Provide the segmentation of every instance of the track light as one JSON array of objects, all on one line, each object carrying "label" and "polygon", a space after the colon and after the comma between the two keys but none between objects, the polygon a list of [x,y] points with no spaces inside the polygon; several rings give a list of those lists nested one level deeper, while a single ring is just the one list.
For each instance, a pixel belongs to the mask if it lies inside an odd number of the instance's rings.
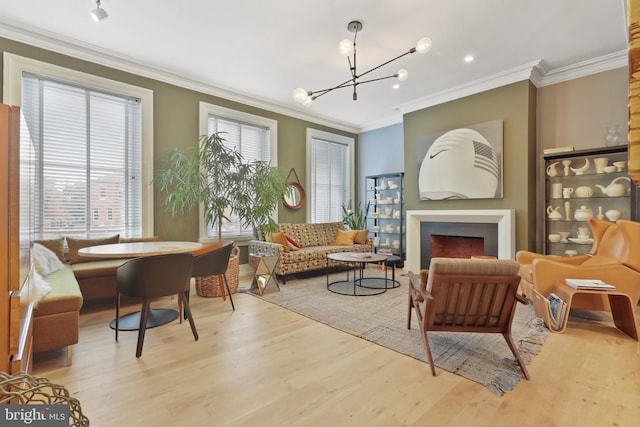
[{"label": "track light", "polygon": [[[431,39],[425,37],[420,39],[415,46],[404,53],[362,73],[358,74],[356,62],[356,41],[357,33],[362,30],[363,24],[359,21],[352,21],[347,25],[347,30],[354,33],[353,41],[346,38],[340,42],[338,46],[338,50],[341,55],[347,57],[351,76],[349,80],[332,87],[325,89],[313,91],[308,91],[302,88],[295,89],[293,93],[294,100],[303,104],[307,104],[321,96],[334,90],[349,87],[353,89],[352,99],[357,101],[357,86],[361,84],[368,83],[391,78],[396,78],[400,82],[405,81],[408,77],[408,73],[406,69],[401,69],[392,75],[365,80],[361,80],[360,78],[392,62],[405,56],[416,52],[421,53],[427,53],[431,48],[432,44]],[[400,86],[393,85],[395,89]]]},{"label": "track light", "polygon": [[108,16],[107,12],[103,9],[101,8],[101,4],[100,0],[96,0],[96,9],[94,9],[91,13],[91,15],[94,20],[94,21],[98,22],[108,17]]}]

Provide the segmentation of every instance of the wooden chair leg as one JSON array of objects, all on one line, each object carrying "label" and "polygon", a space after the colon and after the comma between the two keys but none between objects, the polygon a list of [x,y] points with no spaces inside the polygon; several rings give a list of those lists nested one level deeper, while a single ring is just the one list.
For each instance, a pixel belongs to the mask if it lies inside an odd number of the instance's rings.
[{"label": "wooden chair leg", "polygon": [[411,290],[409,287],[408,300],[408,306],[407,325],[407,329],[411,329],[411,320],[413,305],[413,299],[411,294]]},{"label": "wooden chair leg", "polygon": [[511,333],[503,333],[503,337],[504,337],[506,341],[522,371],[525,378],[529,381],[530,377],[524,363],[514,342],[510,334]]},{"label": "wooden chair leg", "polygon": [[186,317],[189,321],[193,335],[195,340],[198,341],[199,337],[196,328],[195,324],[186,295],[183,299],[184,303],[184,309]]},{"label": "wooden chair leg", "polygon": [[68,345],[67,348],[67,367],[71,366],[72,362],[72,345]]},{"label": "wooden chair leg", "polygon": [[140,319],[138,338],[136,353],[137,358],[141,357],[146,327],[147,320],[150,308],[150,300],[147,298],[145,298],[143,304]]},{"label": "wooden chair leg", "polygon": [[179,320],[179,324],[182,324],[183,318],[183,298],[182,294],[179,294],[178,297],[178,312],[180,313]]},{"label": "wooden chair leg", "polygon": [[433,376],[436,376],[435,366],[434,363],[427,334],[426,330],[422,327],[420,327],[427,355],[431,370]]},{"label": "wooden chair leg", "polygon": [[[232,310],[235,310],[235,307],[232,298],[230,289],[226,276],[226,274],[223,274],[223,279],[225,283],[226,288],[229,295],[229,298],[232,306]],[[223,296],[224,294],[224,289],[223,291]]]}]

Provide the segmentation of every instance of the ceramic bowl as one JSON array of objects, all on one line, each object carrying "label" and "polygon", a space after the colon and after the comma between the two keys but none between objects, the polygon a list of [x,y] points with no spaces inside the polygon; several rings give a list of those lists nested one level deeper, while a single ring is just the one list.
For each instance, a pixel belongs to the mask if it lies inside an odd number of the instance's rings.
[{"label": "ceramic bowl", "polygon": [[560,234],[552,233],[554,234],[549,234],[548,237],[549,241],[554,242],[559,242],[561,239],[562,238]]},{"label": "ceramic bowl", "polygon": [[607,173],[612,173],[616,171],[617,170],[616,166],[611,165],[609,166],[605,166],[604,168],[604,172]]}]

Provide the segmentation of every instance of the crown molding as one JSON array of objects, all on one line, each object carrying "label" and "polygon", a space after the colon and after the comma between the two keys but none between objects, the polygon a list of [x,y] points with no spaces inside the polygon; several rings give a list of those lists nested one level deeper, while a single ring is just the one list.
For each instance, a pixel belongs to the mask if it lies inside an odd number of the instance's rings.
[{"label": "crown molding", "polygon": [[541,87],[579,78],[594,74],[624,67],[628,67],[628,52],[625,50],[587,60],[568,66],[548,70],[544,63],[541,64],[542,72],[542,78],[540,82],[537,86]]},{"label": "crown molding", "polygon": [[520,81],[530,79],[533,69],[537,67],[541,61],[536,61],[501,72],[490,76],[465,83],[461,85],[420,98],[413,101],[397,105],[394,109],[398,110],[404,114],[430,107],[503,86]]},{"label": "crown molding", "polygon": [[529,80],[538,88],[610,70],[628,66],[628,54],[626,50],[581,62],[573,65],[551,69],[541,60],[536,61],[467,83],[393,107],[394,112],[387,117],[358,126],[317,115],[311,114],[244,93],[200,81],[141,64],[136,59],[53,33],[0,18],[0,36],[9,39],[93,63],[213,96],[283,115],[355,134],[381,128],[402,122],[404,114],[465,97],[520,81]]},{"label": "crown molding", "polygon": [[132,58],[104,49],[53,33],[9,21],[5,19],[0,19],[0,36],[9,39],[93,63],[191,90],[222,98],[231,101],[258,108],[340,130],[357,134],[359,128],[348,123],[340,122],[324,117],[310,114],[284,106],[280,104],[223,87],[201,82],[191,78],[171,73],[161,69],[144,65]]}]

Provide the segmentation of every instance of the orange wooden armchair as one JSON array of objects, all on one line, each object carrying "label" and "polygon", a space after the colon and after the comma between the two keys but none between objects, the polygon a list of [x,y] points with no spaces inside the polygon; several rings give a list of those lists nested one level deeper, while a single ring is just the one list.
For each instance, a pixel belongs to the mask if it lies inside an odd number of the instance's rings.
[{"label": "orange wooden armchair", "polygon": [[519,267],[518,263],[512,260],[464,259],[455,258],[432,258],[429,270],[423,270],[419,276],[409,271],[410,278],[407,329],[411,328],[412,309],[416,313],[432,374],[436,375],[427,332],[457,332],[498,333],[502,334],[521,369],[525,378],[530,378],[511,334],[511,326],[517,302],[528,304],[527,300],[517,293],[520,278],[517,273]]}]

